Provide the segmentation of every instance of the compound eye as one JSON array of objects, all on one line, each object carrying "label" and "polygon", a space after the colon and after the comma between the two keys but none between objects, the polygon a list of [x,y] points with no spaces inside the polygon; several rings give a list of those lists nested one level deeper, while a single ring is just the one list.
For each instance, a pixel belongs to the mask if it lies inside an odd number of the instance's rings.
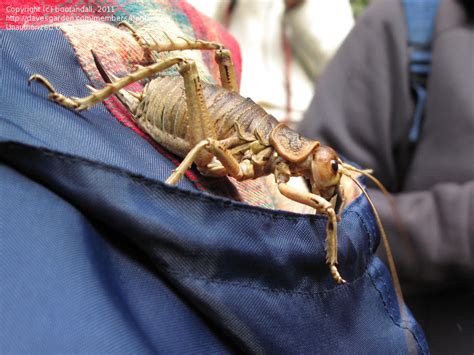
[{"label": "compound eye", "polygon": [[331,167],[334,173],[336,174],[338,172],[338,168],[339,166],[337,161],[336,160],[332,160],[331,163]]}]

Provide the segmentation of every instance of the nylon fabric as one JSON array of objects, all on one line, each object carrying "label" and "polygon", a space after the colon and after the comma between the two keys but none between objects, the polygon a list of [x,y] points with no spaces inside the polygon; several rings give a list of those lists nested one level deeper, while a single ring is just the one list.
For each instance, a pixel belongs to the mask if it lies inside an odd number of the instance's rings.
[{"label": "nylon fabric", "polygon": [[[2,205],[8,209],[8,213],[2,208],[0,227],[1,248],[0,275],[1,281],[0,348],[2,353],[154,353],[158,350],[167,353],[190,353],[197,349],[207,352],[217,351],[224,352],[228,349],[196,312],[194,308],[181,299],[146,263],[126,240],[121,240],[86,218],[71,204],[45,187],[3,163],[0,167]],[[178,334],[185,334],[186,342],[182,341]]]}]

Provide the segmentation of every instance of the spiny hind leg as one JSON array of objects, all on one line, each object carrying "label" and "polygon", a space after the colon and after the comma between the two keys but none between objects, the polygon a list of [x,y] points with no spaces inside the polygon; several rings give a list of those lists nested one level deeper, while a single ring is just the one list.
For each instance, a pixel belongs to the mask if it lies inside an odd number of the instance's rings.
[{"label": "spiny hind leg", "polygon": [[214,50],[221,49],[224,47],[219,43],[201,40],[196,40],[192,41],[180,36],[176,37],[176,39],[172,39],[166,32],[162,32],[167,39],[167,42],[160,42],[158,41],[150,35],[152,42],[148,41],[144,37],[140,35],[137,29],[127,22],[122,22],[117,26],[127,28],[131,33],[134,38],[143,49],[147,51],[153,51],[162,52],[180,50]]},{"label": "spiny hind leg", "polygon": [[81,111],[89,108],[94,105],[103,101],[110,96],[115,94],[120,90],[128,85],[151,76],[172,66],[181,63],[185,63],[187,60],[181,57],[174,58],[171,58],[158,63],[143,67],[138,70],[107,85],[103,88],[98,90],[88,86],[91,91],[91,95],[83,98],[71,97],[67,97],[57,92],[48,80],[39,74],[35,74],[30,77],[28,82],[37,81],[46,87],[50,92],[48,98],[64,107],[78,111]]},{"label": "spiny hind leg", "polygon": [[341,276],[337,268],[337,218],[333,207],[329,201],[318,195],[306,192],[304,192],[289,186],[285,183],[279,183],[278,186],[280,192],[288,198],[295,201],[309,206],[315,208],[318,213],[325,214],[328,218],[326,230],[326,262],[328,265],[332,276],[336,283],[341,284],[346,282]]},{"label": "spiny hind leg", "polygon": [[[191,60],[181,64],[179,68],[179,73],[183,76],[186,100],[188,120],[188,127],[186,133],[186,140],[190,143],[193,148],[172,176],[166,181],[170,183],[176,183],[190,166],[194,162],[200,170],[205,173],[210,171],[209,165],[215,156],[221,162],[228,174],[239,179],[242,174],[239,164],[229,151],[226,148],[225,143],[218,142],[215,127],[211,122],[196,64]],[[222,175],[222,169],[218,172]]]},{"label": "spiny hind leg", "polygon": [[135,28],[131,24],[126,21],[123,21],[118,24],[118,27],[123,27],[127,29],[131,34],[135,40],[140,46],[141,47],[148,51],[150,50],[150,44],[149,42],[145,40],[145,38],[141,36]]},{"label": "spiny hind leg", "polygon": [[232,60],[230,51],[225,49],[223,45],[219,43],[201,40],[190,40],[183,37],[177,37],[176,39],[172,39],[165,31],[164,34],[167,39],[167,42],[158,42],[152,36],[151,38],[153,42],[151,43],[141,36],[135,28],[127,22],[121,22],[118,26],[123,26],[129,30],[134,38],[150,57],[153,57],[152,51],[162,52],[180,50],[215,50],[215,60],[218,65],[220,74],[221,84],[224,88],[232,91],[239,92],[235,73],[235,69]]},{"label": "spiny hind leg", "polygon": [[[216,139],[217,135],[214,127],[211,122],[202,87],[197,68],[194,61],[189,61],[179,66],[179,72],[183,78],[187,108],[188,124],[186,132],[186,139],[193,147],[203,140],[210,139]],[[204,168],[212,159],[212,155],[206,151],[202,150],[198,150],[194,161],[198,167]]]}]

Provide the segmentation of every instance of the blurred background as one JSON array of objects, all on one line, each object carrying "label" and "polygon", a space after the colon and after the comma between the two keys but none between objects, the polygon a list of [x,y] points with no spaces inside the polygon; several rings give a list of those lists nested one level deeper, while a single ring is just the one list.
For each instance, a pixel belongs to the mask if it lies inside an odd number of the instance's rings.
[{"label": "blurred background", "polygon": [[242,0],[187,0],[198,10],[219,22],[231,32],[238,41],[242,50],[243,64],[241,88],[241,94],[251,98],[280,120],[293,127],[301,120],[314,94],[315,82],[342,42],[354,25],[354,18],[360,15],[370,0],[305,0],[266,0],[262,1]]},{"label": "blurred background", "polygon": [[370,2],[370,0],[351,0],[350,3],[355,17],[358,17],[365,9],[369,4]]}]

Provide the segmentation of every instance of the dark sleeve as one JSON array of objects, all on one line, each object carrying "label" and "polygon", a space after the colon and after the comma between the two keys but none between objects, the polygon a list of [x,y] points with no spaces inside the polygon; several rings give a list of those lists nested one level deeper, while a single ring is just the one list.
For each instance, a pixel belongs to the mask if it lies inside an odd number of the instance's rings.
[{"label": "dark sleeve", "polygon": [[407,233],[401,234],[392,210],[383,194],[377,190],[371,190],[370,192],[390,240],[390,244],[400,273],[406,280],[442,283],[446,285],[464,280],[474,280],[474,225],[473,221],[474,211],[474,180],[463,184],[447,183],[438,184],[427,190],[405,193],[400,193],[393,195]]},{"label": "dark sleeve", "polygon": [[409,92],[405,43],[406,33],[400,1],[387,1],[383,0],[374,2],[357,22],[353,30],[346,39],[316,85],[315,96],[299,128],[301,133],[331,146],[348,159],[356,162],[365,168],[374,169],[376,175],[390,188],[395,188],[396,180],[396,166],[392,149],[408,130],[412,107]]}]

